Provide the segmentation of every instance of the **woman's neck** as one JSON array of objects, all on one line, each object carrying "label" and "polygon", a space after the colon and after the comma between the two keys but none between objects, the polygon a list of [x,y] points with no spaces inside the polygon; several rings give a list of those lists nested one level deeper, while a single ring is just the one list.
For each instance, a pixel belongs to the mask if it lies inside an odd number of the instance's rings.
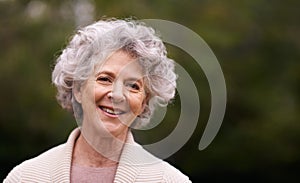
[{"label": "woman's neck", "polygon": [[[119,160],[124,143],[120,143],[120,141],[115,139],[116,138],[105,138],[101,139],[101,142],[99,146],[97,146],[96,150],[87,142],[82,133],[81,133],[79,137],[77,139],[75,143],[72,158],[72,162],[73,166],[75,164],[83,166],[94,167],[103,167],[114,166],[118,164],[118,160]],[[125,142],[126,138],[127,137],[124,137],[123,142]]]}]

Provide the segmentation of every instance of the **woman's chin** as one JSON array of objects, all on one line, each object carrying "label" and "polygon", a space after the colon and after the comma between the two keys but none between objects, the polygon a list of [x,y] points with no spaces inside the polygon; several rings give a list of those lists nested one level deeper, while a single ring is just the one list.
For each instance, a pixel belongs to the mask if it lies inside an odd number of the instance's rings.
[{"label": "woman's chin", "polygon": [[108,121],[102,121],[103,124],[106,131],[115,137],[117,137],[127,134],[128,128],[129,127],[125,125],[120,122],[115,122],[115,123],[110,121],[106,122]]}]

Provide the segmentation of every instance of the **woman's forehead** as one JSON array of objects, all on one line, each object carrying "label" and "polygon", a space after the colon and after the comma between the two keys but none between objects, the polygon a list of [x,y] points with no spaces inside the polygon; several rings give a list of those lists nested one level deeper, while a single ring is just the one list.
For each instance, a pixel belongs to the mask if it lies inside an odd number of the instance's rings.
[{"label": "woman's forehead", "polygon": [[124,76],[140,78],[143,74],[142,69],[143,71],[142,67],[139,62],[136,58],[134,58],[127,53],[123,51],[117,51],[109,56],[107,59],[97,66],[95,68],[95,74],[106,73],[113,75],[120,75]]}]

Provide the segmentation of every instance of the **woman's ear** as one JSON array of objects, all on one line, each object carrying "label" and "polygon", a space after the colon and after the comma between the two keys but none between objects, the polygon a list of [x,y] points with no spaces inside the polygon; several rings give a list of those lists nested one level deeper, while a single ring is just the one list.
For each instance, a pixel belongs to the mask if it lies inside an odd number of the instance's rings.
[{"label": "woman's ear", "polygon": [[150,94],[148,93],[147,93],[143,101],[142,106],[142,111],[141,109],[142,112],[140,113],[143,113],[145,109],[145,108],[149,103],[150,98]]},{"label": "woman's ear", "polygon": [[76,101],[81,104],[82,100],[82,98],[81,87],[78,85],[77,85],[73,87],[73,94]]}]

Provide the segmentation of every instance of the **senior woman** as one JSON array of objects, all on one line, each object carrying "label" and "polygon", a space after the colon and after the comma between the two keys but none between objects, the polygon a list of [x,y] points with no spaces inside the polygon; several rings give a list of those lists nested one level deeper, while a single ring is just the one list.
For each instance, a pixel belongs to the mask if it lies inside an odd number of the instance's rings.
[{"label": "senior woman", "polygon": [[53,148],[32,159],[26,161],[15,167],[8,175],[4,182],[190,182],[187,176],[166,162],[153,156],[135,142],[130,130],[133,127],[137,128],[147,125],[156,105],[168,103],[174,97],[176,85],[176,75],[174,71],[174,62],[166,56],[166,50],[164,45],[153,29],[138,21],[109,19],[98,21],[79,30],[74,36],[58,58],[52,74],[52,80],[58,91],[57,98],[62,107],[73,113],[79,127],[72,131],[66,143]]}]

